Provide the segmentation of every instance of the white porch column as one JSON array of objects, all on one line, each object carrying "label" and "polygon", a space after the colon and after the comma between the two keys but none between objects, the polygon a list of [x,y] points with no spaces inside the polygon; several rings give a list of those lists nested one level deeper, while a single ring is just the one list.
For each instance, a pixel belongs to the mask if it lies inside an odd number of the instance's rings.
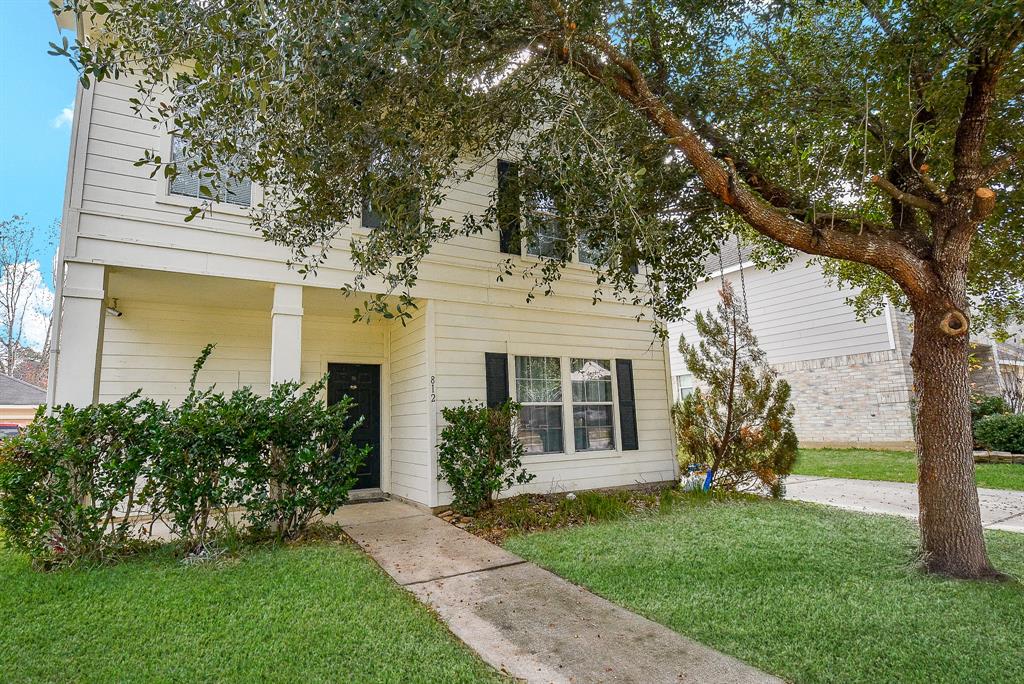
[{"label": "white porch column", "polygon": [[105,316],[105,299],[106,271],[104,265],[70,262],[66,266],[60,304],[60,336],[56,346],[56,359],[53,396],[54,404],[59,405],[70,403],[77,406],[87,406],[98,401]]},{"label": "white porch column", "polygon": [[303,312],[302,303],[302,286],[281,284],[275,284],[272,316],[271,383],[300,380],[301,369],[302,319]]}]

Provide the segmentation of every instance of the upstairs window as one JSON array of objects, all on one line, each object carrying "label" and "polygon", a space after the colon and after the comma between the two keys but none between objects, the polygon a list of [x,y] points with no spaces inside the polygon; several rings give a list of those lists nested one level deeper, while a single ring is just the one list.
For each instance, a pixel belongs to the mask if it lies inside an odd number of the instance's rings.
[{"label": "upstairs window", "polygon": [[539,194],[529,204],[528,224],[531,229],[531,234],[526,247],[527,254],[543,258],[560,259],[567,255],[568,245],[564,230],[559,219],[557,208],[554,201],[550,196]]},{"label": "upstairs window", "polygon": [[594,265],[599,264],[601,257],[600,249],[589,247],[586,242],[583,235],[580,235],[578,239],[578,261],[583,264]]},{"label": "upstairs window", "polygon": [[575,359],[571,360],[571,375],[575,447],[577,451],[611,450],[615,449],[614,434],[613,401],[611,361],[606,359]]},{"label": "upstairs window", "polygon": [[177,175],[168,182],[168,194],[226,203],[244,207],[250,206],[252,199],[252,182],[247,179],[238,180],[231,178],[224,179],[219,189],[215,191],[212,186],[213,173],[206,169],[189,169],[188,164],[187,143],[176,134],[171,139],[171,162],[176,163]]},{"label": "upstairs window", "polygon": [[515,360],[516,378],[516,399],[521,404],[519,436],[528,454],[537,454],[562,452],[564,448],[562,413],[563,403],[560,359],[556,357],[533,357],[517,356]]},{"label": "upstairs window", "polygon": [[375,210],[369,201],[364,199],[361,211],[361,227],[371,229],[379,228],[382,223],[381,215]]}]

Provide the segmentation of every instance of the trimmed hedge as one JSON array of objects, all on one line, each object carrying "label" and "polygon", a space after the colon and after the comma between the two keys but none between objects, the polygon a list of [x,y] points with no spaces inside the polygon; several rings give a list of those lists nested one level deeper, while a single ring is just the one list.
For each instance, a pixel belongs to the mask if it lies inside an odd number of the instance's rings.
[{"label": "trimmed hedge", "polygon": [[977,443],[985,448],[996,451],[1006,451],[1019,454],[1024,454],[1024,415],[1016,414],[1002,414],[1000,415],[992,415],[979,419],[974,427],[974,436]]},{"label": "trimmed hedge", "polygon": [[177,408],[133,393],[120,401],[80,408],[69,405],[56,407],[50,416],[40,411],[33,423],[16,436],[0,443],[0,542],[28,554],[34,562],[46,567],[117,558],[151,534],[153,521],[161,520],[190,553],[202,554],[211,536],[234,523],[230,513],[242,508],[241,518],[254,530],[284,538],[300,537],[317,514],[327,514],[345,502],[368,450],[352,443],[351,401],[347,399],[328,406],[323,398],[327,377],[305,388],[298,382],[275,384],[266,398],[245,387],[227,394],[211,389],[196,391],[196,377],[214,347],[209,344],[195,363],[187,398]]}]

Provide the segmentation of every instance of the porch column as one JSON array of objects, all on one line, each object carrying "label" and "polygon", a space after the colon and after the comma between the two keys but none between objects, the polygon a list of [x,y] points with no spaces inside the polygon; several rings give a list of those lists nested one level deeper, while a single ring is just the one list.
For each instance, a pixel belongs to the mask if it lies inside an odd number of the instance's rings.
[{"label": "porch column", "polygon": [[275,284],[272,316],[271,383],[275,383],[300,380],[301,368],[301,353],[302,335],[301,328],[303,311],[302,304],[302,286],[281,284]]},{"label": "porch column", "polygon": [[103,265],[86,263],[68,262],[66,266],[60,304],[60,336],[56,344],[56,358],[53,399],[55,405],[71,404],[82,407],[98,402],[105,315],[105,299],[106,271]]}]

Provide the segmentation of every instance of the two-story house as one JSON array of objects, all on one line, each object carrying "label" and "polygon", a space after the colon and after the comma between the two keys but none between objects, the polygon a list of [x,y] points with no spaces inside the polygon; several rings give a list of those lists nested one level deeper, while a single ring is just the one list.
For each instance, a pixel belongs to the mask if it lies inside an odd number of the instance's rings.
[{"label": "two-story house", "polygon": [[[511,251],[520,263],[544,258],[551,241],[512,245],[495,231],[438,245],[423,265],[414,293],[419,307],[410,321],[352,322],[360,298],[346,298],[340,289],[354,277],[346,239],[338,240],[327,263],[311,278],[287,267],[288,250],[264,241],[249,224],[249,207],[259,201],[261,189],[246,182],[230,188],[207,216],[187,223],[182,220],[199,201],[199,178],[186,172],[171,181],[133,164],[149,149],[170,160],[177,154],[176,141],[161,128],[132,114],[128,100],[135,93],[127,83],[109,80],[77,91],[59,258],[59,282],[50,404],[110,401],[139,388],[148,396],[173,402],[184,398],[193,361],[206,343],[216,343],[216,350],[198,379],[224,390],[249,385],[265,392],[273,381],[329,379],[328,403],[351,394],[365,419],[357,438],[373,447],[358,486],[431,507],[447,504],[450,490],[437,477],[436,445],[442,424],[440,409],[468,399],[496,402],[510,396],[523,404],[520,433],[529,453],[524,464],[537,478],[526,488],[533,491],[571,490],[672,480],[677,472],[670,415],[671,397],[668,348],[654,342],[650,319],[637,322],[635,308],[611,300],[592,304],[595,275],[577,248],[555,294],[528,302],[529,282],[510,277],[498,282],[499,265]],[[499,160],[494,160],[452,192],[438,212],[482,212],[498,183]],[[375,217],[369,209],[348,228],[352,231],[375,230]]]}]

